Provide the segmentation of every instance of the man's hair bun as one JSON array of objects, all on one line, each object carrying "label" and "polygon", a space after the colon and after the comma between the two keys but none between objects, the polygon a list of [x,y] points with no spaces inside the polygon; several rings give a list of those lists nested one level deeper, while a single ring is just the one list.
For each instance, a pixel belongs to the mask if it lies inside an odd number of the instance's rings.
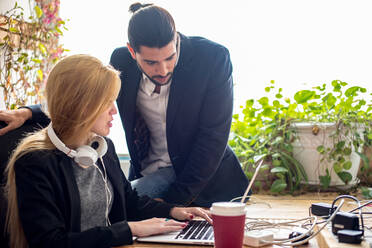
[{"label": "man's hair bun", "polygon": [[138,10],[145,7],[153,5],[152,3],[148,4],[142,4],[138,2],[135,3],[132,4],[132,6],[131,4],[129,8],[129,12],[134,13]]}]

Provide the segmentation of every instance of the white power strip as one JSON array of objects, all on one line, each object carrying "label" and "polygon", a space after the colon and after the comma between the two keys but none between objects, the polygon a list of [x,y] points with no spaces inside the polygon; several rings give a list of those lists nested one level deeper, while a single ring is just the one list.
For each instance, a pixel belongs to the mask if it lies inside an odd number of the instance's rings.
[{"label": "white power strip", "polygon": [[267,243],[262,241],[266,241],[270,242],[273,241],[274,237],[273,233],[269,231],[261,230],[253,230],[251,231],[246,231],[245,230],[243,242],[245,246],[246,245],[253,247],[261,247],[267,245],[269,244]]}]

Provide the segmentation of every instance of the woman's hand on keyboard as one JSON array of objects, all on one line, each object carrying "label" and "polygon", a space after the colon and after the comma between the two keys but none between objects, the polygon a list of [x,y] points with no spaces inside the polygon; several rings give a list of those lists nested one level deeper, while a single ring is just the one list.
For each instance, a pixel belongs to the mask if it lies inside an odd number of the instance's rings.
[{"label": "woman's hand on keyboard", "polygon": [[158,234],[181,230],[183,228],[187,226],[187,223],[176,221],[171,219],[157,218],[152,218],[146,220],[134,222],[128,222],[128,224],[131,230],[133,236],[142,237]]},{"label": "woman's hand on keyboard", "polygon": [[210,212],[201,208],[195,207],[182,208],[178,207],[173,207],[175,208],[172,208],[169,215],[178,220],[191,220],[195,217],[193,216],[198,216],[206,220],[211,224],[212,224],[212,221]]}]

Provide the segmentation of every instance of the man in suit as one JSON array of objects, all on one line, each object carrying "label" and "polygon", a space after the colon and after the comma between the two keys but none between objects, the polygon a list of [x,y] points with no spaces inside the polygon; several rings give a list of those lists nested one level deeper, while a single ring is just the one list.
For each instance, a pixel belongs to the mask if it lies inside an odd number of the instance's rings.
[{"label": "man in suit", "polygon": [[[214,201],[227,201],[244,194],[248,182],[235,155],[227,143],[231,124],[233,105],[233,92],[232,67],[228,50],[221,45],[201,37],[189,37],[177,32],[172,16],[163,8],[150,4],[142,5],[138,3],[131,5],[130,10],[134,14],[129,22],[127,47],[121,47],[114,50],[110,62],[114,68],[120,71],[122,85],[117,104],[125,132],[131,160],[129,180],[140,195],[145,194],[171,203],[209,207]],[[41,120],[40,108],[31,107],[33,120]]]},{"label": "man in suit", "polygon": [[125,131],[132,164],[130,178],[134,187],[141,193],[149,194],[169,202],[184,204],[194,203],[198,205],[208,206],[214,201],[222,200],[226,201],[243,194],[248,182],[237,159],[227,144],[231,123],[233,99],[232,67],[228,50],[221,45],[200,37],[188,37],[176,32],[174,21],[169,12],[159,6],[149,5],[133,4],[130,9],[133,13],[128,26],[128,42],[127,47],[116,48],[111,57],[111,64],[121,72],[122,88],[117,103]]}]

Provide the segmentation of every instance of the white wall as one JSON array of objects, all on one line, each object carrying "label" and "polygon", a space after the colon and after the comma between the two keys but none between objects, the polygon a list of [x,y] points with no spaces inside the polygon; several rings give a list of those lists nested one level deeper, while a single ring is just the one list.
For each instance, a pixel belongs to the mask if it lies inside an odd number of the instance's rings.
[{"label": "white wall", "polygon": [[129,175],[129,173],[130,164],[129,160],[120,160],[120,162],[121,168],[126,177],[127,179]]},{"label": "white wall", "polygon": [[[3,14],[4,14],[4,12],[12,8],[14,5],[16,1],[14,0],[4,0],[0,1],[0,13]],[[23,0],[21,1],[25,2],[25,0]]]},{"label": "white wall", "polygon": [[[234,68],[236,107],[247,98],[255,97],[263,91],[264,85],[274,80],[291,93],[307,84],[327,83],[334,79],[338,79],[370,88],[372,81],[370,70],[372,51],[372,39],[371,30],[372,16],[369,12],[370,8],[369,0],[263,0],[236,0],[232,1],[212,0],[191,0],[185,1],[155,0],[148,2],[153,2],[168,9],[174,17],[178,30],[188,35],[201,35],[226,45],[230,50]],[[79,11],[87,5],[88,1],[62,0],[62,14],[71,19],[70,31],[66,33],[64,40],[67,46],[74,52],[92,53],[107,62],[114,47],[124,45],[127,41],[126,27],[130,16],[127,10],[132,1],[108,0],[104,4],[97,0],[89,1],[90,11]]]},{"label": "white wall", "polygon": [[0,3],[0,13],[3,14],[8,10],[9,10],[13,8],[16,2],[17,2],[18,6],[21,6],[24,10],[25,19],[26,17],[27,19],[30,14],[30,10],[29,1],[27,0],[1,0]]}]

